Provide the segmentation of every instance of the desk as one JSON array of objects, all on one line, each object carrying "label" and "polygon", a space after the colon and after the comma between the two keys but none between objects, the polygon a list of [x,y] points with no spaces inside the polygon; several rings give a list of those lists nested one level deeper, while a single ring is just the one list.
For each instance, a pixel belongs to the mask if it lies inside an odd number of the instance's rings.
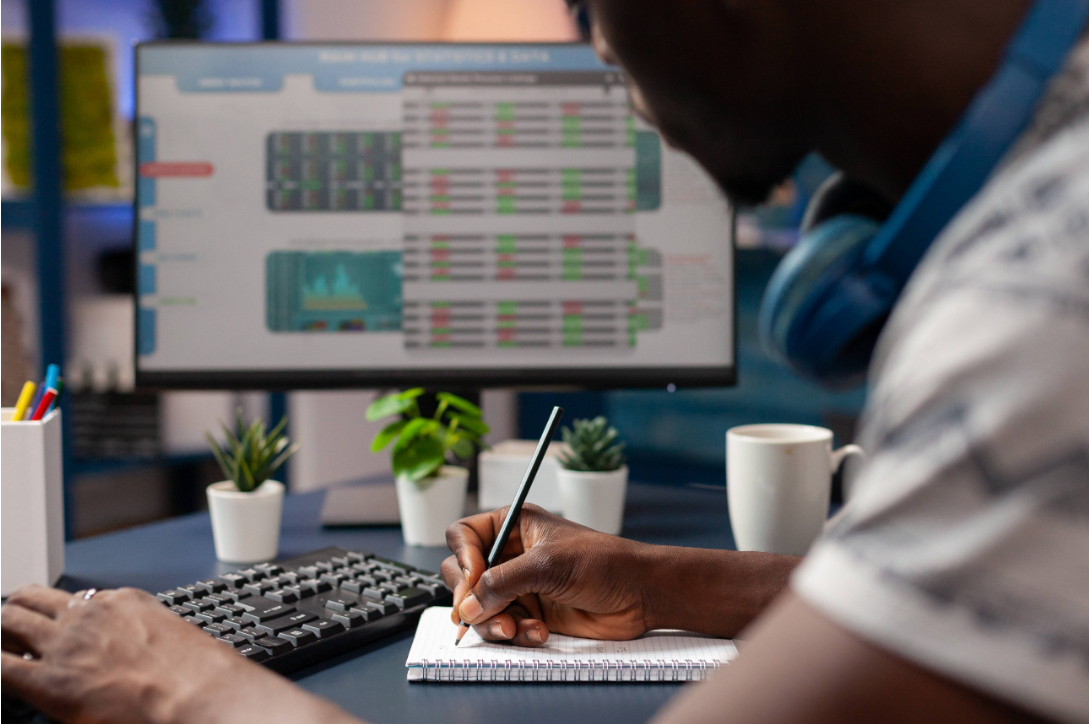
[{"label": "desk", "polygon": [[[405,666],[413,632],[403,632],[289,676],[301,686],[376,724],[479,724],[486,723],[553,724],[581,722],[647,721],[680,687],[670,684],[469,685],[407,684]],[[199,513],[156,524],[72,542],[66,547],[66,574],[60,585],[69,590],[134,586],[153,592],[210,577],[237,567],[216,563],[208,513]],[[724,490],[665,487],[634,483],[629,486],[624,535],[641,541],[698,547],[733,548]],[[445,549],[405,547],[399,528],[322,530],[318,521],[323,492],[287,496],[282,527],[281,556],[288,557],[331,545],[366,550],[436,572],[448,553]]]}]

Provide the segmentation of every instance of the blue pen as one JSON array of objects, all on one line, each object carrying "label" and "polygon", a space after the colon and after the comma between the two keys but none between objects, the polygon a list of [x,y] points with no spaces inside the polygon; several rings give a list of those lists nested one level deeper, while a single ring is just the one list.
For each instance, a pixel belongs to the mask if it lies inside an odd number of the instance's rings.
[{"label": "blue pen", "polygon": [[22,420],[27,421],[31,419],[33,412],[37,407],[45,390],[44,380],[38,387],[36,392],[22,419]]},{"label": "blue pen", "polygon": [[44,381],[40,384],[32,402],[24,416],[24,420],[30,420],[33,413],[41,399],[47,389],[51,388],[55,389],[60,372],[59,366],[55,364],[48,365]]}]

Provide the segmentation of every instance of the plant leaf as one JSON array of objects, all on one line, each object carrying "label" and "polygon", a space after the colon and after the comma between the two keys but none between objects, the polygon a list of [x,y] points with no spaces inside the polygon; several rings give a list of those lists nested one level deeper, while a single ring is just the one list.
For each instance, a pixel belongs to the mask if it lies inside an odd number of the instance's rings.
[{"label": "plant leaf", "polygon": [[413,444],[394,452],[392,460],[394,473],[399,476],[403,476],[413,481],[417,481],[430,475],[443,465],[445,461],[443,444],[439,439],[431,435],[416,438]]},{"label": "plant leaf", "polygon": [[482,412],[480,408],[472,403],[456,395],[446,392],[440,392],[436,394],[436,399],[447,403],[451,406],[460,410],[463,412],[478,418],[482,417]]},{"label": "plant leaf", "polygon": [[394,447],[394,452],[404,449],[412,444],[415,439],[428,427],[438,425],[434,421],[424,418],[417,418],[408,422],[402,430],[399,438]]},{"label": "plant leaf", "polygon": [[368,420],[374,421],[394,415],[398,415],[411,409],[416,405],[415,398],[406,398],[402,396],[404,393],[387,396],[374,401],[367,409],[366,416]]},{"label": "plant leaf", "polygon": [[393,440],[399,436],[402,430],[408,423],[402,420],[392,423],[379,432],[375,437],[370,448],[373,452],[377,452],[383,449]]},{"label": "plant leaf", "polygon": [[480,435],[485,435],[490,431],[490,427],[479,418],[470,416],[460,415],[455,413],[451,415],[451,420],[456,420],[459,426]]},{"label": "plant leaf", "polygon": [[452,452],[460,459],[467,459],[473,456],[474,446],[471,440],[463,438],[458,438],[449,446]]},{"label": "plant leaf", "polygon": [[417,388],[413,388],[402,392],[397,395],[398,399],[413,400],[425,393],[425,388],[419,387]]},{"label": "plant leaf", "polygon": [[212,437],[210,433],[205,432],[206,439],[216,460],[227,479],[233,479],[233,473],[225,457],[225,454],[216,440]]}]

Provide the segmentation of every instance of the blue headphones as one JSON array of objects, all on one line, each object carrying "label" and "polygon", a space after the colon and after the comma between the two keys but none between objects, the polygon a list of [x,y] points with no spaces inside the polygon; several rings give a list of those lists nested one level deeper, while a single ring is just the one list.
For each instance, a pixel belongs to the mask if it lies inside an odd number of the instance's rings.
[{"label": "blue headphones", "polygon": [[989,174],[1027,125],[1049,81],[1079,39],[1089,17],[1089,0],[1037,0],[1026,15],[996,74],[977,94],[953,132],[943,141],[883,224],[880,198],[841,177],[835,177],[818,191],[803,221],[803,236],[772,275],[763,299],[757,324],[764,348],[802,374],[834,385],[851,384],[864,377],[876,340],[906,282],[934,238],[983,185]]}]

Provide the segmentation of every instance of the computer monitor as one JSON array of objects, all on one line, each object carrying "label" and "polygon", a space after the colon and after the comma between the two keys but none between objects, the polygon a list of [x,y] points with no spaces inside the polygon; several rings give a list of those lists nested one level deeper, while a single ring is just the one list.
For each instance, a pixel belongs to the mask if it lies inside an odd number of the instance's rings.
[{"label": "computer monitor", "polygon": [[733,251],[727,202],[708,175],[633,114],[621,72],[600,62],[585,44],[218,44],[143,43],[136,47],[136,114],[137,380],[142,386],[239,388],[382,387],[406,385],[630,387],[733,384],[736,365]]}]

